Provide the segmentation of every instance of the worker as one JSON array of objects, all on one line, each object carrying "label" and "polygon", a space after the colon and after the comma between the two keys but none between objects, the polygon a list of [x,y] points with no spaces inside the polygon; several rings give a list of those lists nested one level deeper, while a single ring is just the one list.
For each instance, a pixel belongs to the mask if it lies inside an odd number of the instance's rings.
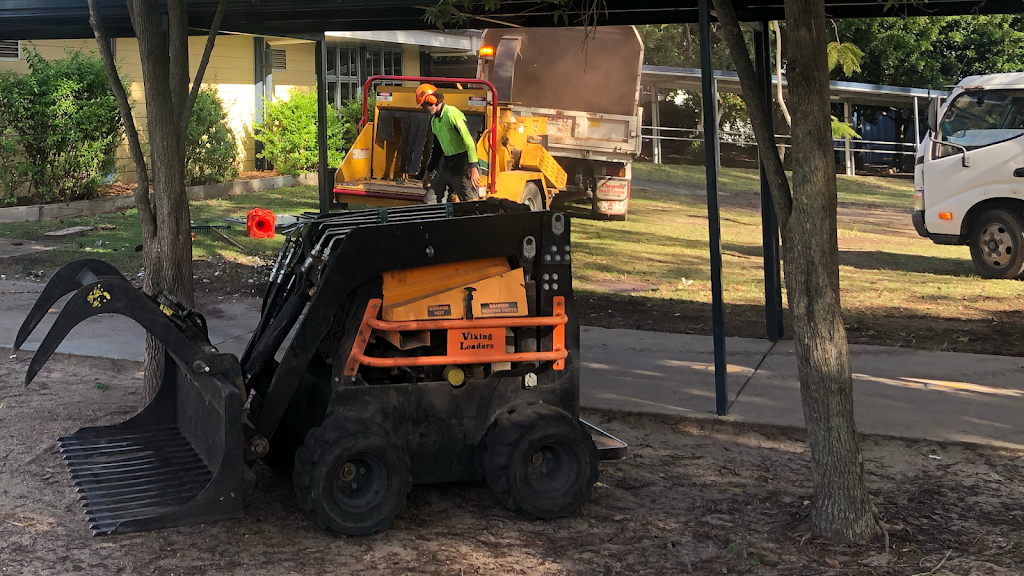
[{"label": "worker", "polygon": [[433,141],[425,172],[422,178],[423,186],[426,191],[424,202],[428,204],[443,202],[447,193],[449,202],[454,195],[460,201],[470,201],[479,199],[478,189],[482,184],[476,151],[476,144],[468,128],[465,115],[458,108],[444,104],[444,95],[432,84],[421,84],[416,91],[416,103],[432,116],[430,121]]}]

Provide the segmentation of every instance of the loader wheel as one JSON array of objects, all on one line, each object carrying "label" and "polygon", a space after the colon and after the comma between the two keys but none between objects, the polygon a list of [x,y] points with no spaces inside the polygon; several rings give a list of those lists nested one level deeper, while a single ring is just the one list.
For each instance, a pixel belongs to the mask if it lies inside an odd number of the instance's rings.
[{"label": "loader wheel", "polygon": [[590,499],[593,486],[598,476],[597,464],[598,456],[593,440],[576,419],[560,409],[545,404],[520,407],[516,411],[501,416],[487,436],[483,463],[489,486],[501,502],[513,511],[521,509],[528,518],[554,518],[566,516],[576,511]]},{"label": "loader wheel", "polygon": [[366,535],[386,528],[403,507],[411,485],[411,478],[407,461],[402,451],[375,426],[366,421],[336,415],[325,420],[324,424],[308,433],[304,446],[297,451],[293,481],[303,509],[314,511],[318,524],[334,533],[342,535]]},{"label": "loader wheel", "polygon": [[540,189],[535,182],[530,181],[524,187],[520,202],[521,203],[529,207],[530,211],[539,211],[544,209],[543,197]]},{"label": "loader wheel", "polygon": [[969,242],[972,259],[977,270],[983,278],[996,279],[1011,279],[1020,276],[1024,267],[1024,220],[1016,212],[994,209],[985,212],[979,216],[972,227]]}]

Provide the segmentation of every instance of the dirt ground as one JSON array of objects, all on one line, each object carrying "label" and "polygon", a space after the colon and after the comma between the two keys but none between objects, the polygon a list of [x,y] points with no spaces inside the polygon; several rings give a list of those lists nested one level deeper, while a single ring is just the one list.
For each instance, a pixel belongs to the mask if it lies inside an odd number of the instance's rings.
[{"label": "dirt ground", "polygon": [[807,447],[801,431],[740,425],[728,422],[589,412],[584,416],[631,444],[626,460],[605,463],[592,501],[575,517],[552,521],[528,521],[499,506],[482,483],[414,487],[406,507],[389,530],[364,538],[335,538],[324,533],[299,510],[289,480],[260,465],[247,489],[244,516],[221,523],[115,537],[91,538],[53,440],[81,426],[111,423],[128,418],[139,403],[139,363],[56,355],[27,391],[21,385],[28,358],[9,359],[9,350],[0,353],[0,574],[244,574],[249,575],[326,574],[447,575],[648,574],[913,575],[1003,576],[1024,572],[1024,464],[1019,453],[986,448],[870,437],[862,439],[869,486],[882,519],[890,525],[891,540],[887,555],[881,543],[838,548],[806,536],[806,520],[811,496]]}]

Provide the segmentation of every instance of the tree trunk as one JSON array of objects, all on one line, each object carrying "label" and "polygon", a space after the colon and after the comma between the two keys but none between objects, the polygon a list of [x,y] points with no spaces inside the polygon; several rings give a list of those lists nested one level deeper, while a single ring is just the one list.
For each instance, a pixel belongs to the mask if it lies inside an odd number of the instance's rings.
[{"label": "tree trunk", "polygon": [[827,25],[823,0],[785,0],[790,59],[788,63],[789,103],[793,112],[791,153],[793,160],[792,194],[785,178],[778,175],[782,163],[767,126],[759,126],[769,115],[731,0],[714,0],[718,15],[740,78],[744,100],[752,112],[751,119],[778,214],[786,256],[784,266],[789,308],[792,315],[802,403],[810,447],[813,494],[811,533],[838,543],[853,543],[877,537],[881,531],[866,489],[853,414],[852,380],[847,341],[841,313],[838,266],[836,180],[831,137],[827,56]]},{"label": "tree trunk", "polygon": [[[220,0],[197,72],[189,92],[188,26],[185,0],[167,0],[165,14],[161,5],[151,0],[127,0],[127,6],[138,41],[147,106],[147,129],[149,137],[153,190],[150,194],[150,175],[128,99],[120,80],[104,28],[98,0],[89,0],[90,21],[124,125],[128,146],[137,176],[137,184],[134,196],[142,230],[144,273],[143,289],[152,294],[158,288],[190,307],[194,305],[190,211],[184,184],[185,162],[185,135],[191,113],[228,1]],[[148,402],[156,393],[163,377],[165,360],[164,349],[155,338],[147,334],[145,363],[144,402]],[[166,30],[162,21],[166,16]]]}]

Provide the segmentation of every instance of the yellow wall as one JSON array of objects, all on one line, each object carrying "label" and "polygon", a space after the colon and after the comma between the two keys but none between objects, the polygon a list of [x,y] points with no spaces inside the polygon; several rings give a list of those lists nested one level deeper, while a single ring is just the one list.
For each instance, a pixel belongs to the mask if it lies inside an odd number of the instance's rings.
[{"label": "yellow wall", "polygon": [[276,99],[287,100],[290,91],[297,88],[302,91],[314,89],[316,81],[315,60],[315,43],[294,41],[285,43],[273,38],[267,38],[268,42],[273,49],[283,49],[287,51],[286,59],[287,71],[274,71],[272,75],[274,92],[273,97]]},{"label": "yellow wall", "polygon": [[[251,133],[256,101],[254,81],[253,37],[241,35],[222,35],[217,38],[202,84],[216,86],[225,106],[229,123],[239,142],[240,170],[254,170],[254,143]],[[142,82],[143,78],[137,40],[133,38],[116,39],[116,56],[122,76],[130,82],[129,96],[133,105],[133,116],[145,149],[146,133],[146,102]],[[32,46],[46,59],[57,59],[63,57],[66,49],[97,53],[95,39],[66,41],[36,41],[22,43]],[[136,179],[127,145],[123,144],[118,151],[118,177],[122,182],[133,183]],[[195,76],[205,46],[206,36],[197,36],[189,38],[190,63],[190,75]],[[19,73],[28,73],[28,66],[23,57],[21,61],[0,61],[0,71],[10,70]],[[292,82],[296,84],[304,71],[300,68]],[[311,62],[308,66],[309,76],[314,75]],[[292,68],[292,55],[290,49],[288,66]],[[314,50],[308,48],[310,62]],[[304,59],[296,57],[297,63],[302,64]],[[279,74],[287,74],[279,72],[274,74],[276,81]]]},{"label": "yellow wall", "polygon": [[[251,131],[255,107],[253,44],[253,37],[240,35],[221,35],[217,39],[204,75],[203,84],[216,86],[225,106],[229,123],[239,142],[241,170],[245,171],[254,169],[254,144]],[[141,64],[137,40],[133,38],[117,39],[116,46],[116,55],[123,76],[131,82],[131,98],[133,102],[133,115],[142,139],[146,140],[146,105]],[[205,46],[206,36],[189,37],[190,67],[190,76],[195,76]],[[121,180],[130,183],[135,181],[134,168],[125,144],[119,150],[119,175]]]}]

